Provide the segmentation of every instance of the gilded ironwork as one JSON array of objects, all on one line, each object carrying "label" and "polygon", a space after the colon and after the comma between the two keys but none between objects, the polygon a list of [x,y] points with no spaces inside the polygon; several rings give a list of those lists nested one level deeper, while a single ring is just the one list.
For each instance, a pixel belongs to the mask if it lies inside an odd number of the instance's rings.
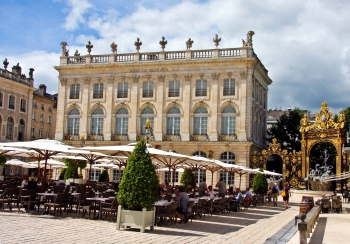
[{"label": "gilded ironwork", "polygon": [[164,134],[163,136],[163,140],[166,141],[181,141],[181,135],[169,134]]},{"label": "gilded ironwork", "polygon": [[111,139],[113,141],[129,141],[128,135],[112,134]]},{"label": "gilded ironwork", "polygon": [[219,141],[237,141],[237,135],[235,134],[220,134],[219,137]]},{"label": "gilded ironwork", "polygon": [[87,139],[85,140],[90,141],[103,141],[104,139],[104,138],[103,134],[88,134],[87,137]]},{"label": "gilded ironwork", "polygon": [[193,134],[191,135],[190,136],[190,140],[193,141],[209,141],[209,136],[206,134]]}]

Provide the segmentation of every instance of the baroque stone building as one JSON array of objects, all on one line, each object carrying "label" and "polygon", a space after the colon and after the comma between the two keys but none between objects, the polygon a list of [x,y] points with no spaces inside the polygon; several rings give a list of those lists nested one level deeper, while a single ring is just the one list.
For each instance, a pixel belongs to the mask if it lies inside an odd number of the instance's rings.
[{"label": "baroque stone building", "polygon": [[[68,55],[67,43],[61,42],[62,54],[59,65],[54,68],[59,72],[59,86],[56,131],[56,139],[78,147],[81,136],[86,139],[85,145],[120,145],[139,140],[145,136],[144,122],[149,119],[153,128],[150,143],[155,147],[167,151],[171,150],[188,155],[198,155],[240,165],[249,166],[249,156],[252,147],[265,148],[266,118],[268,87],[272,82],[265,67],[254,52],[252,38],[254,32],[250,31],[240,48],[219,48],[220,38],[216,35],[213,40],[215,48],[203,50],[191,50],[193,41],[189,39],[186,43],[187,50],[177,51],[164,51],[167,43],[164,37],[160,40],[161,52],[140,52],[142,43],[138,37],[135,43],[136,53],[118,54],[116,43],[111,44],[112,53],[103,55],[91,55],[92,46],[90,42],[86,46],[88,54],[80,56],[77,50],[73,57]],[[214,172],[214,182],[221,176],[228,183],[232,184],[226,172]],[[212,174],[203,170],[198,173],[198,181],[206,175],[209,180]],[[242,176],[242,187],[248,183],[246,178]],[[161,173],[160,177],[162,182],[167,173]],[[180,176],[176,175],[176,183]]]}]

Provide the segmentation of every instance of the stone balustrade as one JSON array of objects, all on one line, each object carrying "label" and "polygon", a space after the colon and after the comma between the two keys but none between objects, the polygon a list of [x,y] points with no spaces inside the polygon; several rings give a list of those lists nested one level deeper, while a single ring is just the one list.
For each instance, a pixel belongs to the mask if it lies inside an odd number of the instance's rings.
[{"label": "stone balustrade", "polygon": [[26,76],[24,75],[20,75],[16,73],[8,71],[8,70],[0,68],[0,77],[2,77],[7,79],[12,80],[19,83],[29,86],[33,86],[33,79],[31,78],[26,78]]}]

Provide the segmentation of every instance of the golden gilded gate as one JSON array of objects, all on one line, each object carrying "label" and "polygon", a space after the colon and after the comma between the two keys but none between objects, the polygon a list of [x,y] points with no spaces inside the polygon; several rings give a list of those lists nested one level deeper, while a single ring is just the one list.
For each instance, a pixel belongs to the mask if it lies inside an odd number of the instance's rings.
[{"label": "golden gilded gate", "polygon": [[[344,170],[348,170],[347,157],[342,155],[342,146],[345,141],[345,131],[344,127],[345,123],[345,117],[344,113],[341,109],[336,123],[331,111],[329,111],[327,102],[322,102],[320,111],[315,114],[315,121],[312,125],[306,113],[300,122],[301,144],[301,152],[295,152],[295,151],[288,153],[287,149],[282,151],[280,143],[278,143],[276,138],[274,138],[268,149],[260,152],[256,151],[253,151],[250,156],[250,163],[253,168],[261,167],[266,169],[267,158],[273,155],[279,155],[282,159],[282,165],[283,183],[288,182],[291,187],[299,187],[299,179],[307,176],[310,170],[310,154],[312,147],[321,142],[330,142],[335,146],[337,154],[336,159],[336,174],[340,174]],[[337,182],[337,190],[340,190],[340,182]]]}]

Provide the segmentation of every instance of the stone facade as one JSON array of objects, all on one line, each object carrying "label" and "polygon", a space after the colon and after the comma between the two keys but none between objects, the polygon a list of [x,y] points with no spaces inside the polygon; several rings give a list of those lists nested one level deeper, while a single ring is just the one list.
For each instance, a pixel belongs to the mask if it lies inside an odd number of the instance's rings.
[{"label": "stone facade", "polygon": [[[78,147],[80,138],[84,136],[86,140],[85,145],[121,145],[136,141],[145,136],[144,123],[146,119],[150,119],[153,130],[149,136],[152,146],[166,151],[171,150],[188,155],[197,154],[249,167],[250,148],[254,145],[261,148],[265,147],[266,114],[268,87],[272,82],[266,69],[253,51],[251,40],[244,43],[243,47],[218,49],[218,43],[221,39],[215,37],[214,41],[216,48],[205,50],[192,50],[187,42],[187,51],[164,51],[166,40],[160,41],[162,51],[142,53],[138,50],[142,44],[139,39],[135,43],[137,52],[128,54],[117,54],[115,49],[112,54],[102,55],[68,56],[68,52],[63,44],[60,65],[54,68],[59,72],[59,85],[56,132],[56,139]],[[121,133],[119,121],[128,121]],[[212,174],[207,170],[207,182],[211,185]],[[247,178],[242,176],[242,187],[248,184]],[[215,184],[220,175],[216,171],[213,176]],[[160,173],[161,182],[164,180],[164,173]],[[238,185],[239,177],[235,178],[235,185]],[[95,129],[102,124],[103,128]]]}]

